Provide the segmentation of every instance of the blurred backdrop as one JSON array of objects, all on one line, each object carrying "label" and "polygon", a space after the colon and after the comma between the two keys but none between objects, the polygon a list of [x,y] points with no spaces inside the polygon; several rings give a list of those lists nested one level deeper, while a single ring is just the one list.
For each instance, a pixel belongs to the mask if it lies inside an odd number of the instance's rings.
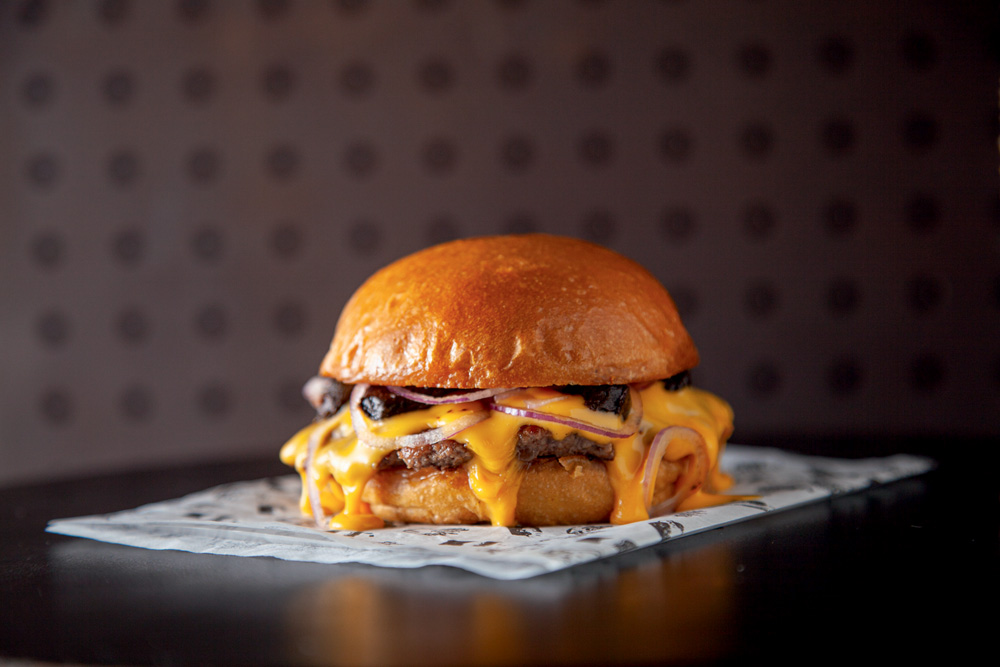
[{"label": "blurred backdrop", "polygon": [[312,417],[298,389],[317,369],[344,301],[369,273],[406,253],[453,237],[544,230],[606,244],[644,264],[670,288],[703,355],[694,380],[730,400],[738,415],[735,441],[765,442],[772,437],[950,435],[997,436],[1000,411],[1000,208],[997,184],[997,41],[995,3],[918,0],[592,0],[86,1],[0,1],[0,484],[142,466],[276,454],[281,442]]}]

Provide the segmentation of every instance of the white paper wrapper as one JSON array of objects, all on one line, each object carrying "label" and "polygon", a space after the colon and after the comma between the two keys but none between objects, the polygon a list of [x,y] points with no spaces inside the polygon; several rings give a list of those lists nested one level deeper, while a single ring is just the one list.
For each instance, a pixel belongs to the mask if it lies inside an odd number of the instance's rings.
[{"label": "white paper wrapper", "polygon": [[326,563],[362,563],[386,567],[412,568],[430,565],[450,565],[496,579],[522,579],[619,554],[790,507],[924,473],[933,468],[932,460],[906,455],[875,459],[847,460],[803,456],[777,450],[732,445],[727,448],[722,467],[737,481],[730,494],[759,496],[753,500],[675,514],[621,526],[602,524],[543,528],[403,525],[365,532],[322,531],[300,513],[298,506],[300,483],[297,475],[223,485],[176,499],[111,514],[55,520],[46,528],[50,532],[145,548],[244,556],[268,556],[287,560]]}]

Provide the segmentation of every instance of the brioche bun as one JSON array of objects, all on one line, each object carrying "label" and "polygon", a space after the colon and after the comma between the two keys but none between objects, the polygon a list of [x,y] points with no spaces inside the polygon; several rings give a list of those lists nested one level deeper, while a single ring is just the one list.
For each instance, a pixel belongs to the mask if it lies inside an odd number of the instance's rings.
[{"label": "brioche bun", "polygon": [[646,269],[611,250],[581,240],[538,234],[465,239],[435,246],[408,256],[378,271],[355,292],[341,314],[329,352],[321,364],[321,373],[344,382],[399,386],[466,388],[625,384],[673,376],[698,364],[698,354],[669,294]]},{"label": "brioche bun", "polygon": [[[556,459],[550,458],[538,459],[527,466],[518,491],[515,517],[518,524],[531,526],[568,525],[607,522],[614,506],[614,492],[604,463],[582,456],[567,456]],[[372,513],[385,521],[413,523],[448,524],[472,524],[491,521],[487,506],[475,496],[470,488],[466,471],[462,468],[445,469],[423,468],[416,470],[398,468],[378,472],[368,483],[363,498],[370,505]],[[680,464],[663,460],[661,464],[653,494],[653,504],[660,503],[674,494],[674,484],[683,468]]]}]

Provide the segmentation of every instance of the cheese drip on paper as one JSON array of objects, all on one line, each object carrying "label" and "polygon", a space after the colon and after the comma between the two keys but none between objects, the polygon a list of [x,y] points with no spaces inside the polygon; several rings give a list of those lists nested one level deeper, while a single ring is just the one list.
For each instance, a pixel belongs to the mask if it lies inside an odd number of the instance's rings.
[{"label": "cheese drip on paper", "polygon": [[[729,487],[732,481],[718,470],[719,459],[732,426],[733,413],[728,404],[712,394],[692,387],[668,392],[659,381],[639,390],[644,414],[638,432],[625,438],[606,437],[570,426],[492,411],[489,417],[449,438],[465,445],[473,456],[465,466],[471,491],[482,504],[492,525],[515,526],[517,495],[526,466],[516,458],[517,430],[530,423],[548,430],[557,441],[575,432],[598,444],[612,444],[615,459],[604,462],[616,498],[609,522],[623,524],[650,518],[643,494],[642,476],[650,443],[658,432],[670,426],[690,427],[704,439],[708,458],[708,478],[676,506],[677,511],[726,503],[735,498],[718,494]],[[307,426],[289,440],[281,450],[281,461],[296,468],[302,477],[303,487],[300,505],[303,513],[312,515],[306,467],[310,438],[317,434],[321,439],[314,454],[311,480],[319,489],[320,504],[332,529],[361,530],[384,526],[362,499],[363,491],[385,454],[357,440],[346,405],[334,416]],[[550,388],[527,388],[498,397],[500,403],[513,407],[539,406],[538,411],[586,422],[611,431],[623,424],[618,415],[587,410],[582,397],[558,393]],[[368,424],[372,431],[381,437],[396,437],[438,428],[475,410],[483,409],[482,404],[440,404]],[[669,442],[663,456],[664,460],[683,464],[692,453],[684,439]]]}]

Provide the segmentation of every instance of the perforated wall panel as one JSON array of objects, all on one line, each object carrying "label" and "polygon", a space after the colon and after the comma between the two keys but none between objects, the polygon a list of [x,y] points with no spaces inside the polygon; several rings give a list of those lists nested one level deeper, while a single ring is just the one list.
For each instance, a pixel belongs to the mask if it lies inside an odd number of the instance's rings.
[{"label": "perforated wall panel", "polygon": [[997,194],[995,34],[991,3],[760,0],[658,1],[307,1],[51,2],[0,2],[0,458],[0,483],[115,468],[273,452],[310,417],[298,389],[318,366],[341,307],[354,288],[379,265],[431,243],[460,236],[534,230],[585,237],[608,245],[644,263],[671,289],[703,354],[695,380],[732,401],[737,413],[737,439],[775,434],[995,433],[1000,397],[1000,207]]}]

